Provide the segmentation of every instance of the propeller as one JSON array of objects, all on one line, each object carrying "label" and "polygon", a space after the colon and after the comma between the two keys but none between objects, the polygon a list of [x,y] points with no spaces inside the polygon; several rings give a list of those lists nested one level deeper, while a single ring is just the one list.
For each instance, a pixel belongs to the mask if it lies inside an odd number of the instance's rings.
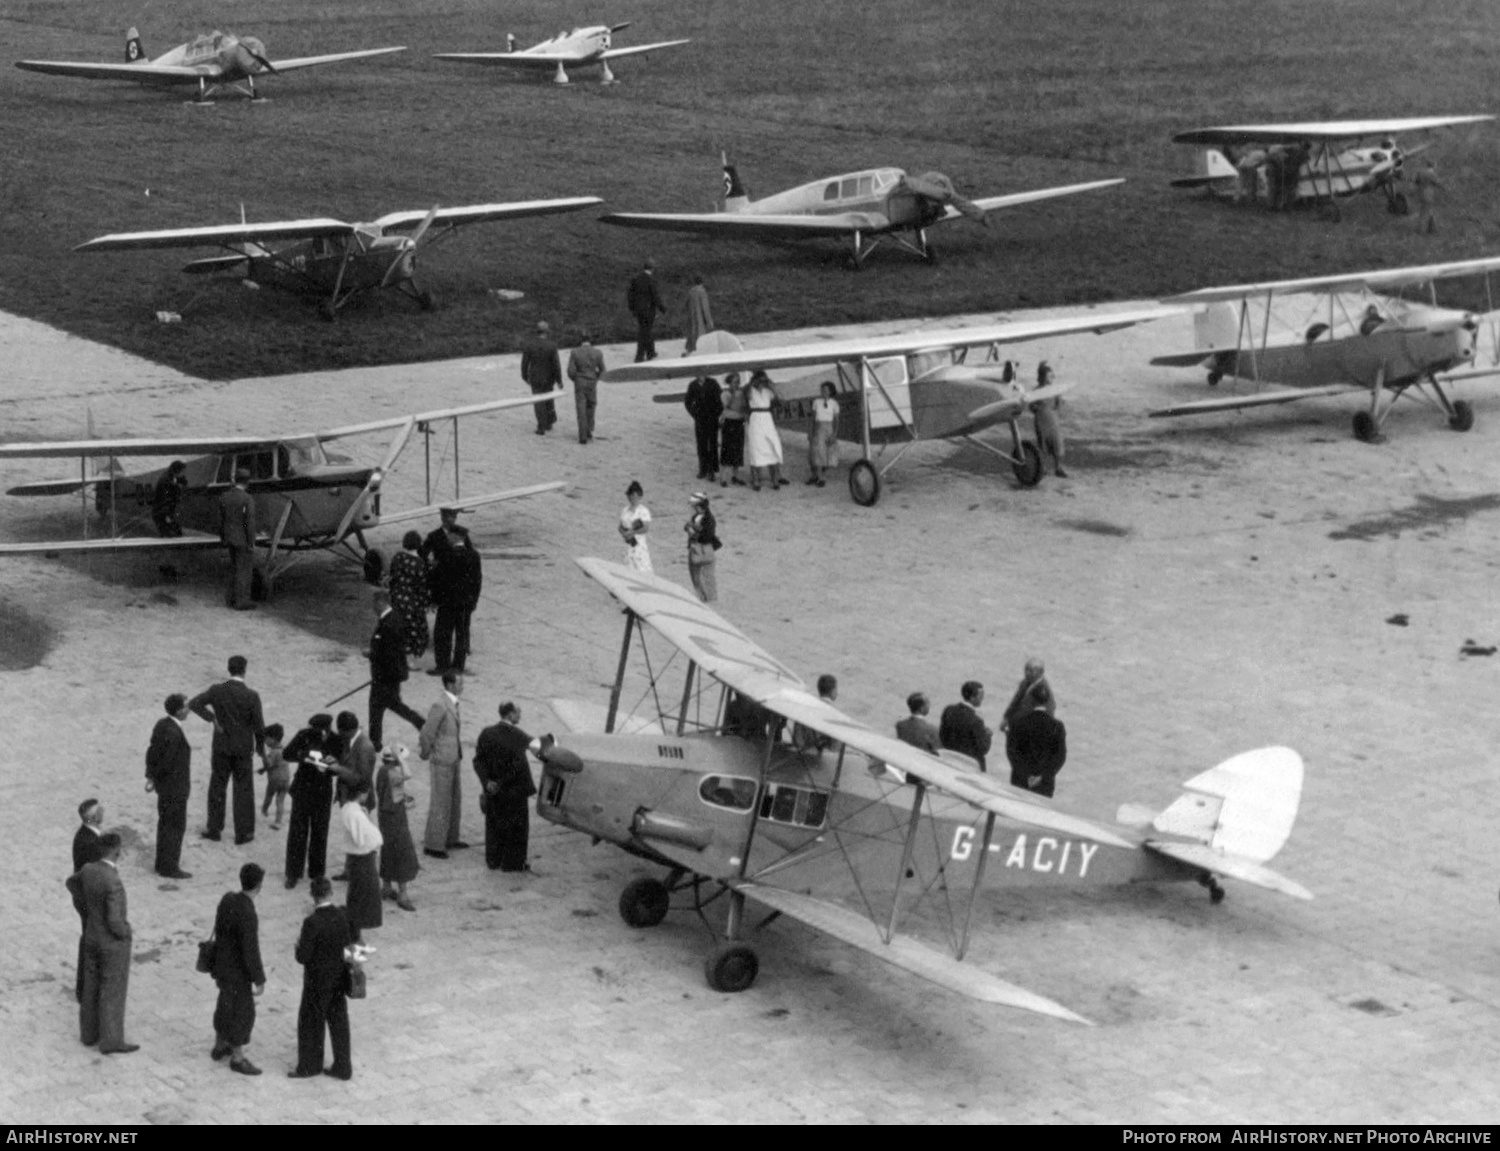
[{"label": "propeller", "polygon": [[246,54],[266,72],[270,74],[276,74],[276,69],[264,54],[264,43],[258,39],[253,37],[236,37],[237,44]]},{"label": "propeller", "polygon": [[439,208],[435,204],[392,262],[382,280],[381,287],[388,287],[397,277],[398,273],[405,269],[405,275],[409,277],[411,273],[411,263],[414,259],[417,248],[434,222]]},{"label": "propeller", "polygon": [[913,194],[946,206],[951,205],[966,217],[983,222],[985,218],[985,211],[972,202],[958,195],[950,178],[939,172],[928,172],[918,176],[904,176],[902,182],[903,187]]},{"label": "propeller", "polygon": [[631,22],[626,22],[609,27],[609,31],[611,35],[630,26]]},{"label": "propeller", "polygon": [[409,417],[398,429],[381,462],[371,473],[363,490],[352,502],[340,522],[335,533],[335,540],[343,540],[370,497],[378,492],[385,474],[394,464],[414,432],[416,421]]}]

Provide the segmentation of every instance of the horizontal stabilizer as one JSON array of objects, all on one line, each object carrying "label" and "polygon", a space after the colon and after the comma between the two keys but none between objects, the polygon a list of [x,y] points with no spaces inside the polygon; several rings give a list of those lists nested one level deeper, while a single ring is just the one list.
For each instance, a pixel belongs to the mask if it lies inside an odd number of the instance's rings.
[{"label": "horizontal stabilizer", "polygon": [[1252,860],[1215,849],[1206,845],[1174,842],[1162,842],[1147,840],[1144,845],[1147,849],[1189,865],[1202,868],[1215,874],[1239,880],[1296,898],[1308,900],[1313,898],[1312,893],[1299,884]]},{"label": "horizontal stabilizer", "polygon": [[108,482],[108,475],[99,475],[84,479],[75,478],[70,480],[40,481],[23,484],[7,489],[6,494],[20,497],[39,496],[57,496],[74,494],[86,487],[92,487],[95,483]]},{"label": "horizontal stabilizer", "polygon": [[[1221,800],[1210,845],[1215,849],[1256,862],[1264,862],[1274,857],[1289,838],[1299,806],[1305,768],[1300,755],[1289,747],[1265,747],[1239,754],[1186,781],[1183,786],[1190,792]],[[1158,830],[1166,830],[1158,820]]]},{"label": "horizontal stabilizer", "polygon": [[1194,367],[1204,364],[1212,353],[1205,350],[1186,353],[1178,353],[1154,357],[1149,361],[1152,366],[1186,367]]}]

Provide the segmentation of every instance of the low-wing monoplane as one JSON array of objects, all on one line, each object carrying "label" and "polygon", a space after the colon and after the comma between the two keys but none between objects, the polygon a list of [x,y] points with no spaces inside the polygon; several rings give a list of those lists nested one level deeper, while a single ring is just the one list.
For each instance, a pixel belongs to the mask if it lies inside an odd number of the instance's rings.
[{"label": "low-wing monoplane", "polygon": [[[1022,438],[1017,422],[1031,404],[1051,400],[1073,386],[1070,382],[1030,388],[1020,380],[1008,379],[998,349],[1005,345],[1084,332],[1104,333],[1180,313],[1178,308],[1154,307],[1043,320],[1011,321],[969,328],[923,331],[747,351],[729,333],[712,333],[700,340],[698,354],[676,359],[665,358],[609,369],[602,378],[609,383],[689,378],[826,365],[833,369],[775,385],[778,397],[772,416],[781,424],[805,431],[822,381],[834,382],[841,411],[835,429],[838,439],[859,443],[862,457],[851,466],[848,481],[851,497],[862,506],[873,506],[880,497],[883,477],[916,441],[960,438],[1010,463],[1018,483],[1028,488],[1040,482],[1043,462],[1036,444]],[[979,437],[980,433],[1003,424],[1012,433],[1009,452]],[[871,458],[873,445],[901,444],[891,459],[878,465]],[[983,362],[967,362],[969,349],[987,348]],[[656,396],[657,402],[677,402],[678,396]]]},{"label": "low-wing monoplane", "polygon": [[[1488,275],[1500,270],[1500,256],[1467,261],[1205,289],[1172,298],[1165,303],[1199,306],[1195,316],[1195,351],[1152,358],[1153,365],[1183,367],[1206,365],[1210,387],[1229,376],[1250,381],[1255,390],[1153,410],[1150,416],[1181,416],[1277,404],[1350,393],[1369,396],[1368,407],[1353,414],[1353,434],[1364,442],[1376,441],[1395,402],[1404,397],[1425,400],[1441,410],[1455,431],[1468,431],[1475,422],[1471,403],[1450,398],[1444,386],[1451,379],[1494,374],[1500,367],[1475,363],[1480,325],[1498,323],[1493,304],[1483,313],[1436,306],[1436,281],[1484,275],[1489,299]],[[1428,287],[1428,302],[1403,298],[1399,292]]]},{"label": "low-wing monoplane", "polygon": [[[81,464],[78,478],[28,483],[9,488],[6,494],[25,497],[79,495],[83,514],[83,537],[75,540],[0,544],[0,556],[127,551],[166,552],[219,549],[219,501],[240,469],[248,471],[264,557],[258,567],[266,588],[300,556],[310,551],[334,549],[362,564],[367,579],[378,581],[385,564],[380,552],[366,543],[365,533],[379,526],[435,516],[441,506],[468,509],[564,488],[560,481],[466,497],[461,495],[456,461],[453,495],[433,503],[433,475],[429,453],[425,505],[390,513],[381,509],[381,484],[414,434],[434,435],[434,427],[451,421],[455,462],[460,418],[545,402],[567,393],[561,390],[538,396],[519,397],[372,421],[323,431],[265,436],[217,436],[150,439],[128,438],[0,444],[0,460],[73,458]],[[119,461],[124,458],[167,458],[186,457],[177,513],[180,535],[146,535],[157,485],[167,466],[128,475]],[[393,429],[395,434],[379,464],[371,466],[325,449],[329,442]],[[104,535],[90,539],[89,496],[106,529]]]},{"label": "low-wing monoplane", "polygon": [[689,43],[686,38],[623,48],[612,47],[612,35],[630,26],[629,21],[611,26],[588,26],[564,32],[524,50],[517,50],[515,36],[508,34],[506,52],[435,54],[434,59],[501,67],[522,71],[552,71],[555,84],[570,84],[567,68],[598,66],[601,71],[601,83],[611,84],[617,81],[610,67],[610,61]]},{"label": "low-wing monoplane", "polygon": [[[1160,813],[1127,804],[1114,827],[1072,815],[1040,796],[1015,788],[958,753],[930,754],[846,716],[808,690],[796,675],[686,590],[655,575],[589,557],[576,562],[626,609],[625,634],[607,710],[556,700],[554,710],[573,730],[558,742],[542,741],[538,814],[667,869],[666,878],[638,877],[622,893],[618,909],[628,925],[643,928],[661,923],[678,892],[690,892],[692,910],[727,895],[727,924],[705,967],[709,984],[720,991],[744,991],[756,978],[760,962],[749,944],[748,902],[787,916],[938,984],[981,1000],[1086,1023],[1070,1009],[962,961],[982,886],[1043,886],[1062,889],[1143,882],[1197,881],[1217,903],[1225,895],[1217,877],[1230,877],[1302,899],[1310,893],[1266,866],[1289,837],[1300,801],[1304,765],[1294,750],[1271,747],[1238,755],[1185,782],[1186,793]],[[645,678],[626,676],[637,639],[644,655]],[[951,954],[918,938],[941,936]],[[780,738],[788,723],[799,736],[789,743]],[[644,716],[631,707],[627,691],[638,696]]]},{"label": "low-wing monoplane", "polygon": [[[1403,215],[1410,212],[1408,198],[1396,185],[1404,176],[1404,161],[1426,148],[1404,149],[1394,140],[1397,135],[1493,120],[1492,114],[1411,118],[1229,126],[1199,129],[1175,135],[1173,142],[1203,147],[1197,175],[1172,181],[1174,187],[1205,189],[1211,194],[1283,209],[1305,201],[1336,203],[1337,198],[1378,190],[1385,194],[1389,212]],[[1373,138],[1377,144],[1363,144]]]},{"label": "low-wing monoplane", "polygon": [[725,238],[778,241],[837,238],[851,243],[850,266],[858,268],[875,248],[886,240],[933,263],[937,257],[927,238],[928,227],[964,217],[984,223],[989,211],[1105,188],[1123,183],[1123,179],[1110,179],[1004,195],[970,201],[957,194],[950,178],[934,171],[913,177],[899,168],[878,168],[828,177],[755,201],[749,199],[735,167],[726,160],[723,165],[725,196],[723,211],[692,214],[610,213],[601,217],[601,222],[640,229],[702,233]]},{"label": "low-wing monoplane", "polygon": [[[74,251],[107,252],[147,249],[218,246],[230,254],[196,260],[184,266],[185,273],[229,273],[247,282],[300,291],[323,297],[319,312],[330,320],[355,297],[378,288],[393,288],[414,299],[425,311],[436,308],[436,294],[416,284],[415,271],[419,251],[449,237],[466,224],[570,212],[602,203],[598,197],[569,198],[393,212],[366,224],[321,218],[104,235],[80,245]],[[274,250],[265,244],[280,240],[297,241]]]},{"label": "low-wing monoplane", "polygon": [[156,86],[197,85],[196,103],[204,103],[220,92],[236,92],[255,100],[261,98],[255,86],[256,77],[404,51],[405,47],[389,47],[271,61],[261,39],[218,31],[205,34],[147,61],[137,28],[127,31],[124,63],[24,60],[16,63],[17,68],[40,73],[87,79],[122,80]]}]

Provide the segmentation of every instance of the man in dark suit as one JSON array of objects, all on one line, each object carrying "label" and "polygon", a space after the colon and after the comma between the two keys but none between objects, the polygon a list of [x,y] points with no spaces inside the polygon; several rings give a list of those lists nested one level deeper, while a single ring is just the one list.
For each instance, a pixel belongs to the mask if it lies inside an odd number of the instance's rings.
[{"label": "man in dark suit", "polygon": [[264,757],[264,723],[260,696],[243,681],[248,664],[244,656],[236,655],[228,659],[229,679],[208,689],[189,702],[189,709],[214,727],[211,749],[211,773],[207,803],[207,825],[202,836],[218,842],[225,824],[226,790],[233,780],[233,819],[236,845],[248,843],[255,837],[255,808],[252,764],[255,753]]},{"label": "man in dark suit", "polygon": [[[298,1017],[298,1064],[288,1077],[305,1078],[325,1074],[344,1080],[352,1079],[351,1047],[346,995],[345,951],[356,939],[345,909],[333,904],[331,883],[325,877],[312,880],[311,889],[316,908],[305,920],[295,949],[295,957],[304,968],[303,986]],[[323,1068],[324,1028],[330,1035],[333,1051],[333,1066]]]},{"label": "man in dark suit", "polygon": [[985,757],[992,744],[992,732],[984,723],[976,710],[983,704],[984,692],[983,685],[976,681],[967,681],[961,688],[962,701],[948,706],[942,713],[939,731],[939,737],[944,748],[958,751],[975,759],[982,772],[987,770]]},{"label": "man in dark suit", "polygon": [[657,316],[666,312],[654,276],[654,261],[647,259],[642,269],[630,282],[627,292],[627,307],[638,323],[638,333],[635,363],[655,359],[657,355],[654,340],[654,324]]},{"label": "man in dark suit", "polygon": [[305,869],[311,879],[323,879],[326,867],[326,848],[333,790],[332,766],[342,753],[342,746],[332,729],[333,717],[324,712],[311,716],[307,727],[297,733],[286,746],[282,756],[295,772],[289,788],[292,804],[285,859],[285,887],[290,889],[296,886]]},{"label": "man in dark suit", "polygon": [[234,484],[220,499],[220,536],[230,555],[230,580],[226,598],[228,605],[236,610],[252,610],[253,559],[257,530],[255,502],[248,490],[250,471],[242,468],[235,472]]},{"label": "man in dark suit", "polygon": [[231,1070],[253,1076],[262,1073],[245,1055],[243,1048],[249,1043],[256,1017],[255,997],[263,993],[266,980],[258,940],[258,916],[253,902],[263,883],[264,869],[254,863],[247,863],[240,870],[241,891],[225,893],[217,908],[214,930],[215,947],[212,973],[219,990],[213,1021],[215,1041],[210,1057],[217,1061],[229,1055]]},{"label": "man in dark suit", "polygon": [[[534,394],[544,394],[561,388],[562,372],[559,350],[551,338],[548,321],[542,320],[537,322],[534,336],[523,345],[520,366],[521,375]],[[534,405],[537,423],[536,434],[545,434],[556,422],[555,402],[549,401]]]},{"label": "man in dark suit", "polygon": [[368,718],[369,739],[377,746],[383,746],[383,715],[388,710],[393,711],[419,730],[426,718],[401,699],[401,684],[407,680],[409,674],[406,647],[405,622],[401,614],[391,607],[389,594],[381,588],[372,592],[372,605],[377,618],[377,625],[371,638],[369,653],[370,683]]},{"label": "man in dark suit", "polygon": [[[88,798],[80,803],[78,809],[81,823],[74,836],[72,848],[73,874],[81,871],[86,864],[96,861],[102,857],[101,839],[104,809],[96,798]],[[81,1003],[83,994],[83,982],[85,963],[85,942],[86,914],[80,899],[75,897],[74,902],[80,918],[80,934],[77,952],[75,999]]]},{"label": "man in dark suit", "polygon": [[83,992],[80,1004],[80,1040],[86,1047],[97,1044],[101,1054],[126,1054],[138,1050],[140,1045],[126,1042],[124,1035],[124,1017],[131,961],[132,930],[128,920],[126,894],[116,868],[121,844],[120,836],[108,832],[100,837],[101,858],[84,866],[68,880],[68,887],[85,915]]},{"label": "man in dark suit", "polygon": [[429,563],[432,600],[437,609],[433,630],[433,647],[436,667],[427,674],[439,676],[449,671],[463,673],[470,648],[470,621],[479,599],[482,586],[482,564],[467,531],[457,523],[459,508],[440,508],[441,526],[427,536],[419,553]]},{"label": "man in dark suit", "polygon": [[942,745],[939,732],[926,718],[930,710],[930,705],[925,693],[915,692],[907,697],[908,717],[897,722],[895,726],[898,739],[935,755]]},{"label": "man in dark suit", "polygon": [[530,870],[527,863],[529,828],[528,799],[537,793],[527,756],[532,740],[519,726],[521,709],[508,700],[499,707],[500,722],[482,730],[475,745],[473,765],[482,787],[482,804],[485,816],[485,849],[487,866],[492,870],[511,872]]},{"label": "man in dark suit", "polygon": [[1053,717],[1050,711],[1052,700],[1050,688],[1042,681],[1031,691],[1032,709],[1011,723],[1007,734],[1006,749],[1011,768],[1010,784],[1049,797],[1054,794],[1056,776],[1066,761],[1066,733],[1064,724]]},{"label": "man in dark suit", "polygon": [[361,788],[369,791],[365,806],[371,809],[374,805],[374,778],[378,752],[371,739],[361,730],[355,712],[344,711],[339,713],[335,723],[335,728],[343,750],[332,772],[337,779],[335,800],[342,805],[346,796]]},{"label": "man in dark suit", "polygon": [[156,722],[145,757],[146,790],[156,792],[158,803],[158,819],[155,870],[161,876],[173,879],[189,879],[191,875],[180,868],[181,846],[186,827],[191,780],[190,770],[191,750],[183,726],[189,713],[184,695],[175,692],[167,697],[164,704],[166,715]]},{"label": "man in dark suit", "polygon": [[718,381],[713,377],[697,377],[689,384],[684,400],[684,405],[694,424],[698,468],[697,479],[716,479],[719,466],[718,444],[720,417],[724,410]]}]

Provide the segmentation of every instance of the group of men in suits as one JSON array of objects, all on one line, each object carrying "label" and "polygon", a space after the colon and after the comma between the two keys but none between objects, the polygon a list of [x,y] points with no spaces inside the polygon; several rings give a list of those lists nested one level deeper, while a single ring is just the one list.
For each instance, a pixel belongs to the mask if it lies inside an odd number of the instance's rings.
[{"label": "group of men in suits", "polygon": [[[1055,701],[1040,661],[1029,660],[1022,680],[1006,710],[1002,724],[1013,785],[1049,797],[1055,793],[1055,779],[1066,760],[1066,728],[1055,716]],[[982,772],[987,770],[987,755],[993,744],[993,733],[978,712],[984,701],[984,687],[977,681],[967,681],[961,688],[961,701],[944,708],[939,728],[934,729],[926,718],[930,706],[924,693],[913,693],[907,700],[910,715],[896,724],[898,739],[935,754],[940,748],[958,751],[974,759]]]}]

